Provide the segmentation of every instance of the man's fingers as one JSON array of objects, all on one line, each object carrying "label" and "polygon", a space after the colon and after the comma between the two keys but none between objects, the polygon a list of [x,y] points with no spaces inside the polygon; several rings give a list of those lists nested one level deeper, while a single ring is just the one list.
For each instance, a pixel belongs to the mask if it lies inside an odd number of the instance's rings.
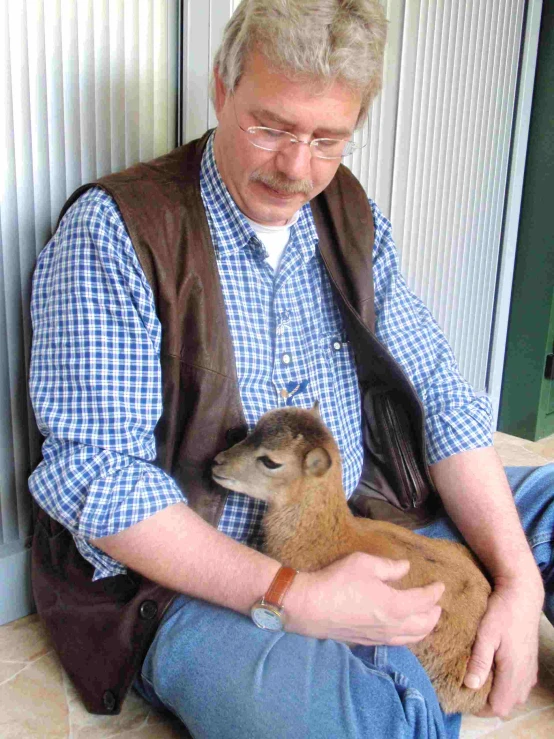
[{"label": "man's fingers", "polygon": [[432,609],[424,614],[414,615],[406,619],[402,626],[402,634],[396,634],[388,639],[387,642],[390,646],[398,646],[410,644],[418,642],[430,633],[436,625],[441,615],[441,608],[435,605]]},{"label": "man's fingers", "polygon": [[416,614],[424,614],[430,612],[437,604],[444,592],[445,588],[444,584],[440,582],[435,582],[423,587],[400,591],[395,591],[395,606],[397,618],[406,617]]},{"label": "man's fingers", "polygon": [[472,655],[468,663],[464,680],[464,685],[469,688],[474,689],[479,689],[484,683],[488,676],[493,664],[496,646],[493,642],[478,636],[473,647]]},{"label": "man's fingers", "polygon": [[413,613],[419,613],[424,611],[432,605],[436,605],[444,593],[445,587],[444,583],[440,582],[435,582],[421,588],[413,589],[411,592],[419,602],[420,606],[419,607],[414,603]]},{"label": "man's fingers", "polygon": [[[398,607],[403,614],[421,613],[427,611],[436,604],[444,592],[445,587],[443,583],[435,582],[423,587],[413,588],[406,590],[396,590]],[[407,574],[410,568],[410,562],[406,560],[393,560],[385,558],[378,558],[367,554],[365,563],[370,563],[372,574],[383,582],[390,583],[400,580]]]},{"label": "man's fingers", "polygon": [[411,565],[408,560],[395,560],[367,555],[365,559],[367,565],[371,567],[372,574],[384,582],[391,582],[399,580],[407,574]]},{"label": "man's fingers", "polygon": [[526,670],[517,669],[517,666],[509,655],[508,657],[499,650],[495,656],[495,674],[493,686],[488,701],[494,714],[503,718],[507,716],[516,704],[525,703],[533,686],[537,681],[538,663],[531,658],[526,665]]},{"label": "man's fingers", "polygon": [[392,632],[386,643],[395,646],[418,642],[430,633],[436,625],[440,617],[442,610],[437,603],[444,591],[444,585],[440,583],[434,583],[422,588],[416,588],[404,591],[394,591],[393,602],[390,606],[389,622]]}]

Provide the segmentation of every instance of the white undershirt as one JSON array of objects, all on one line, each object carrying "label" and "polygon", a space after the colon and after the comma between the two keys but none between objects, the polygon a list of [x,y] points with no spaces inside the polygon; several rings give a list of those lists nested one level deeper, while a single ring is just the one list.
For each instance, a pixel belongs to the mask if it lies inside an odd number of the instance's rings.
[{"label": "white undershirt", "polygon": [[268,226],[257,223],[245,216],[246,219],[268,252],[268,256],[265,260],[273,269],[277,274],[281,260],[290,237],[290,230],[297,222],[301,211],[297,211],[288,223],[283,226]]}]

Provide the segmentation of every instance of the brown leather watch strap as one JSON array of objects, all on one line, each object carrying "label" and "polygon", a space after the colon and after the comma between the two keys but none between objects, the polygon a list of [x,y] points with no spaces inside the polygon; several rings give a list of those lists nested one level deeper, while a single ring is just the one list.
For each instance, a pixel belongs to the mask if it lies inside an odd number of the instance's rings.
[{"label": "brown leather watch strap", "polygon": [[276,574],[269,588],[263,598],[264,602],[279,608],[281,607],[285,596],[297,573],[297,570],[283,565]]}]

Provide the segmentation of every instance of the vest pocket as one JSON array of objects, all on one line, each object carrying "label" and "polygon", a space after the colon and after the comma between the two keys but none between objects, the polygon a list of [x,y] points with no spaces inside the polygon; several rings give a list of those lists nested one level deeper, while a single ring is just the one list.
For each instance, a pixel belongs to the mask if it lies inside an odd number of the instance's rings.
[{"label": "vest pocket", "polygon": [[380,426],[382,442],[392,465],[396,476],[404,493],[403,498],[409,502],[410,507],[417,508],[423,501],[428,491],[428,487],[420,471],[414,451],[414,443],[408,418],[402,418],[398,402],[394,402],[389,392],[375,397],[375,406],[377,415],[380,420]]},{"label": "vest pocket", "polygon": [[367,487],[375,492],[375,497],[388,501],[405,512],[416,508],[421,505],[428,495],[430,486],[422,474],[416,454],[416,445],[413,431],[408,415],[401,410],[400,398],[395,397],[394,391],[376,391],[372,388],[366,390],[363,396],[363,424],[364,458],[363,481]]}]

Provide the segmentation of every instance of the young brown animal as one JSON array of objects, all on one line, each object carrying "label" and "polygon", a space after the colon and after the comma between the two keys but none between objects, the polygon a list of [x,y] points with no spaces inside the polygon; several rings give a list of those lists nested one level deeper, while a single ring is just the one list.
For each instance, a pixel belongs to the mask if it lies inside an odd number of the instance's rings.
[{"label": "young brown animal", "polygon": [[215,457],[213,479],[224,487],[266,501],[269,505],[264,521],[266,552],[283,564],[304,571],[317,570],[357,550],[394,560],[408,559],[411,565],[408,574],[392,586],[401,589],[424,586],[435,581],[444,582],[446,589],[440,601],[442,613],[437,626],[424,640],[410,647],[428,673],[445,712],[477,713],[484,707],[492,682],[492,674],[478,691],[465,688],[463,680],[478,626],[486,607],[491,588],[468,549],[456,543],[424,537],[394,524],[355,517],[348,507],[342,485],[340,453],[331,433],[323,424],[316,409],[283,408],[265,413],[247,439]]}]

